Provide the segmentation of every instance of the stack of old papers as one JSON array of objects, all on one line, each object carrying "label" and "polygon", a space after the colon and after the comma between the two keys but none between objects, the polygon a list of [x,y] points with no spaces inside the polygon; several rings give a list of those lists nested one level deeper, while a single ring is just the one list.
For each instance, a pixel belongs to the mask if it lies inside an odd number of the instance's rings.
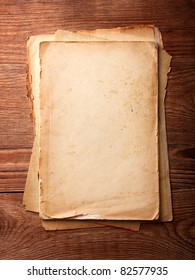
[{"label": "stack of old papers", "polygon": [[33,106],[33,118],[35,126],[35,137],[23,202],[27,210],[39,213],[44,229],[51,230],[107,226],[111,226],[134,230],[139,230],[140,221],[170,221],[172,217],[172,211],[166,134],[164,102],[167,80],[171,58],[163,48],[162,38],[158,28],[151,26],[136,26],[132,27],[73,32],[61,30],[52,35],[30,36],[27,46],[28,56],[28,94]]}]

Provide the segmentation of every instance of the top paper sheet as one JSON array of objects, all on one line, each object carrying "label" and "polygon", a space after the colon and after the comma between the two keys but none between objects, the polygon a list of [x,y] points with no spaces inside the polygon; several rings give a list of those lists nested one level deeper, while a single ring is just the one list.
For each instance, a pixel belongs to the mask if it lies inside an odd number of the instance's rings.
[{"label": "top paper sheet", "polygon": [[136,220],[152,220],[158,217],[159,211],[159,183],[158,160],[158,55],[155,43],[151,42],[46,42],[41,44],[40,54],[41,62],[40,109],[41,126],[40,131],[40,158],[41,202],[40,213],[43,218],[60,218],[75,217],[83,219]]}]

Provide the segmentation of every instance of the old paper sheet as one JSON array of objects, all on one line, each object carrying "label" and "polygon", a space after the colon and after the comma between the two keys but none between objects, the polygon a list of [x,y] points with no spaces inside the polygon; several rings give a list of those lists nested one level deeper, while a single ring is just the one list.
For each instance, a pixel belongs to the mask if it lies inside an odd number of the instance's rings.
[{"label": "old paper sheet", "polygon": [[[120,41],[140,41],[152,41],[156,42],[159,46],[159,67],[158,71],[159,75],[159,125],[160,128],[159,133],[159,162],[160,184],[160,215],[159,220],[164,222],[172,220],[172,209],[171,192],[170,183],[169,166],[167,145],[166,132],[164,101],[166,90],[167,79],[167,75],[170,69],[171,56],[163,49],[163,43],[161,34],[159,31],[159,29],[153,26],[135,26],[137,27],[129,26],[131,27],[108,29],[104,29],[77,31],[77,34],[88,35],[90,34],[99,38],[103,40]],[[63,40],[66,36],[66,31],[62,30],[58,30],[55,36],[57,40]]]},{"label": "old paper sheet", "polygon": [[28,62],[29,76],[28,80],[29,86],[29,96],[32,101],[34,109],[33,111],[36,117],[34,115],[35,129],[35,136],[31,159],[29,170],[24,193],[23,202],[27,210],[32,211],[39,212],[39,184],[38,180],[39,158],[39,75],[36,74],[40,72],[39,57],[39,46],[40,42],[45,41],[55,41],[53,40],[62,41],[100,41],[104,40],[117,41],[157,41],[162,46],[162,42],[160,33],[157,28],[155,28],[152,26],[131,26],[129,27],[122,27],[110,29],[100,29],[89,31],[81,31],[73,32],[62,30],[58,30],[55,35],[45,35],[31,36],[28,42],[27,48],[28,56]]},{"label": "old paper sheet", "polygon": [[56,230],[73,229],[101,227],[105,227],[106,226],[110,227],[123,229],[131,231],[139,231],[140,226],[140,222],[138,221],[103,221],[105,220],[98,221],[90,220],[92,221],[82,220],[83,221],[77,220],[58,219],[50,220],[52,219],[48,220],[42,220],[42,224],[45,229],[48,230]]},{"label": "old paper sheet", "polygon": [[[43,35],[39,36],[32,36],[28,42],[29,62],[29,67],[30,71],[29,75],[30,79],[33,75],[35,77],[32,81],[32,89],[29,87],[34,107],[34,111],[36,116],[36,134],[31,158],[31,162],[28,174],[24,196],[24,204],[26,208],[31,211],[39,212],[39,195],[38,178],[37,174],[38,174],[39,148],[38,142],[39,134],[39,127],[37,123],[39,123],[39,99],[39,80],[39,75],[35,74],[39,72],[39,42],[46,40],[54,40],[54,35]],[[43,222],[44,227],[49,230],[56,229],[65,229],[79,227],[92,227],[92,223],[83,222],[77,221],[69,221],[67,220],[63,221],[62,219],[57,221],[48,220]],[[124,221],[109,221],[109,225],[128,229],[133,230],[139,230],[140,223],[131,221],[128,222]],[[75,33],[63,31],[63,35],[59,36],[58,34],[58,39],[63,41],[69,39],[74,40],[78,40],[78,35]],[[79,35],[80,39],[85,40],[89,40],[89,36]],[[90,40],[94,40],[91,35]],[[96,38],[96,39],[101,40],[103,39]],[[97,223],[95,226],[99,226]],[[32,92],[34,95],[33,97]],[[107,223],[108,226],[108,220]]]},{"label": "old paper sheet", "polygon": [[170,182],[168,154],[167,143],[166,131],[165,110],[165,106],[164,106],[166,90],[167,79],[167,75],[170,70],[171,56],[164,50],[159,50],[159,76],[161,77],[159,80],[159,150],[160,154],[159,158],[160,176],[160,211],[160,221],[171,221],[173,217],[172,210],[171,189]]},{"label": "old paper sheet", "polygon": [[41,125],[40,129],[41,143],[40,159],[41,197],[40,212],[43,217],[60,218],[78,217],[86,219],[137,220],[152,220],[159,216],[159,188],[158,165],[158,78],[157,49],[154,42],[83,42],[79,43],[50,42],[41,44],[41,79],[40,102]]},{"label": "old paper sheet", "polygon": [[[159,107],[160,115],[159,113],[160,119],[159,121],[160,125],[160,133],[161,137],[159,143],[160,141],[160,169],[161,167],[160,178],[161,187],[160,190],[160,198],[161,202],[160,209],[160,221],[168,221],[172,220],[172,214],[171,199],[170,186],[169,175],[168,161],[163,159],[168,157],[167,152],[167,146],[166,141],[162,141],[166,136],[166,129],[162,126],[166,124],[165,123],[164,104],[165,90],[167,78],[167,74],[169,70],[171,58],[164,50],[160,50],[159,59],[159,76],[161,76],[159,87],[160,91],[160,96],[159,103],[160,101]],[[52,220],[43,220],[42,222],[45,229],[50,230],[62,229],[67,228],[67,223],[63,220],[58,220],[53,222]],[[129,222],[121,221],[121,225],[117,223],[116,227],[128,228],[130,226],[130,230],[139,230],[139,223],[133,222]],[[72,224],[71,228],[75,227]],[[115,221],[118,223],[120,221]]]},{"label": "old paper sheet", "polygon": [[[36,136],[33,149],[33,153],[31,159],[31,163],[28,175],[28,179],[26,185],[25,193],[24,198],[24,204],[26,204],[26,208],[32,211],[39,211],[39,191],[38,184],[35,185],[36,178],[38,182],[38,168],[39,148],[37,144],[37,134]],[[146,36],[148,41],[154,41],[153,28],[149,28],[146,29],[140,28],[141,32],[139,32],[138,28],[118,28],[113,30],[112,34],[109,30],[105,30],[104,35],[102,30],[95,31],[99,37],[98,40],[119,40],[117,39],[123,40],[127,32],[128,34],[128,38],[127,40],[132,38],[131,35],[132,30],[136,30],[137,38],[134,38],[134,40],[145,40]],[[54,36],[41,36],[31,37],[28,43],[29,43],[30,53],[31,57],[30,61],[31,65],[34,60],[39,62],[38,46],[41,41],[48,41],[52,38],[54,40],[82,40],[94,40],[93,37],[89,38],[79,35],[78,39],[78,33],[71,33],[71,37],[67,37],[70,36],[70,32],[62,31],[57,31],[55,39]],[[162,210],[165,211],[169,208],[171,213],[170,196],[169,200],[165,200],[161,195],[161,206],[163,206],[161,210],[162,215]],[[33,96],[35,110],[38,106],[38,95],[35,94],[38,90],[34,80],[32,82],[32,88],[34,85],[34,91],[35,96]],[[166,143],[164,140],[165,152],[160,150],[160,157],[163,162],[163,155],[166,155],[167,148]],[[164,83],[166,86],[167,76],[167,70],[166,70],[163,77],[160,77],[161,80],[164,79]],[[170,63],[170,56],[166,55],[167,62],[168,68]],[[40,72],[38,66],[34,68],[34,73]],[[53,221],[42,221],[48,226],[49,222],[51,225]],[[162,176],[161,181],[161,186],[163,185],[165,176]],[[33,193],[37,200],[31,199],[32,193]],[[165,190],[165,195],[167,192],[167,185],[162,189]],[[169,183],[169,174],[167,168],[166,173],[168,173],[167,180]],[[67,228],[67,223],[65,220],[64,223],[64,228]],[[64,222],[60,219],[58,222],[61,225]],[[163,142],[164,138],[160,137],[160,142]],[[30,66],[32,72],[34,64]],[[151,37],[147,37],[147,33],[150,34]],[[132,226],[133,221],[128,223]],[[32,164],[32,162],[36,162],[36,165]],[[101,38],[103,34],[105,38]],[[78,220],[78,227],[80,226]],[[165,88],[161,91],[164,92]],[[166,157],[164,161],[167,161]],[[148,32],[149,30],[153,32]],[[91,33],[90,31],[85,31]],[[37,74],[37,79],[39,78]],[[167,218],[170,220],[170,217]],[[31,179],[34,177],[35,179]],[[144,30],[144,32],[141,31]],[[166,131],[165,134],[166,137]]]}]

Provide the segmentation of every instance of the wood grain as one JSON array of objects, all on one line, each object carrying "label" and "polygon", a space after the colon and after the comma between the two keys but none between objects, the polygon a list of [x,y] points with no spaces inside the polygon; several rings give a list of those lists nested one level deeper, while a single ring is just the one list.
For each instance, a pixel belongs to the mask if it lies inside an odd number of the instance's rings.
[{"label": "wood grain", "polygon": [[[41,226],[38,215],[30,212],[25,212],[21,204],[22,198],[22,194],[0,194],[0,258],[5,259],[99,259],[192,259],[194,256],[194,251],[195,223],[191,221],[194,214],[194,207],[191,198],[195,199],[195,191],[188,190],[173,193],[174,209],[174,222],[161,224],[146,223],[142,224],[141,231],[136,233],[119,229],[106,228],[79,230],[73,230],[54,232],[46,232]],[[182,205],[176,205],[182,200]]]},{"label": "wood grain", "polygon": [[[0,0],[0,7],[0,259],[193,259],[195,255],[194,242],[195,238],[194,211],[195,188],[195,81],[194,77],[195,67],[195,38],[194,34],[195,18],[195,6],[193,1],[134,0],[111,0],[107,1],[99,0],[95,1],[89,0],[50,0],[46,1],[36,0]],[[61,28],[70,30],[104,28],[110,28],[119,26],[136,25],[153,24],[159,27],[162,33],[165,49],[173,56],[167,89],[166,103],[166,115],[171,179],[174,213],[174,221],[170,223],[144,223],[138,233],[129,232],[117,229],[105,228],[82,230],[72,230],[64,232],[45,232],[42,227],[36,214],[25,212],[22,205],[22,195],[27,174],[33,141],[33,124],[30,116],[31,110],[27,96],[26,85],[26,41],[29,36],[37,34],[47,34],[52,33]]]}]

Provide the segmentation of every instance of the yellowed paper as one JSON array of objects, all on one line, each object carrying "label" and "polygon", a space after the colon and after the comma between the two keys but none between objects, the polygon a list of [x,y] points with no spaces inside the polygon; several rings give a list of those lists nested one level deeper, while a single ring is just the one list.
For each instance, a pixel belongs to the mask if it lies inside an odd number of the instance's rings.
[{"label": "yellowed paper", "polygon": [[[159,128],[160,126],[159,135],[159,162],[160,184],[160,220],[165,222],[172,220],[172,209],[171,194],[170,181],[169,168],[168,155],[166,133],[165,117],[164,102],[165,92],[166,94],[167,75],[170,69],[171,56],[167,54],[166,50],[162,50],[163,46],[163,43],[161,34],[157,28],[152,26],[140,27],[133,27],[129,26],[131,27],[108,29],[100,29],[89,31],[77,31],[77,34],[88,35],[90,34],[104,40],[119,41],[128,41],[132,40],[137,41],[153,41],[160,46],[159,51],[159,109]],[[58,30],[56,33],[56,39],[62,40],[65,35],[66,31],[62,30]]]},{"label": "yellowed paper", "polygon": [[60,220],[59,219],[55,220],[42,220],[42,224],[45,229],[48,230],[57,230],[85,228],[104,227],[106,226],[115,228],[124,229],[131,231],[139,231],[140,226],[140,222],[136,221],[97,221],[97,222],[93,220],[94,221],[88,221],[70,220],[64,219]]},{"label": "yellowed paper", "polygon": [[164,103],[166,91],[167,78],[167,74],[170,70],[171,56],[164,50],[159,50],[159,76],[161,77],[159,80],[159,137],[159,154],[160,180],[161,187],[160,188],[160,221],[171,221],[173,217],[172,212],[171,189],[170,182],[168,154],[167,143],[166,131],[165,112],[165,108]]},{"label": "yellowed paper", "polygon": [[159,29],[153,26],[147,25],[149,26],[136,26],[120,27],[108,29],[85,30],[80,30],[73,33],[74,32],[69,32],[66,30],[57,30],[55,34],[55,39],[58,41],[63,40],[69,41],[67,40],[73,41],[71,40],[78,41],[94,41],[98,39],[98,40],[105,41],[109,40],[110,41],[144,41],[151,42],[149,41],[155,42],[162,48],[163,48],[163,44],[161,34],[159,31]]},{"label": "yellowed paper", "polygon": [[30,92],[30,96],[34,108],[34,112],[36,116],[34,119],[35,123],[35,138],[32,153],[31,160],[26,183],[24,195],[23,202],[27,210],[32,211],[39,212],[39,184],[38,179],[39,157],[39,75],[36,74],[40,72],[39,57],[39,46],[40,42],[45,41],[55,41],[53,40],[62,41],[100,41],[104,40],[117,41],[155,41],[162,46],[162,41],[160,33],[157,28],[155,28],[152,26],[133,26],[131,27],[122,27],[110,29],[100,29],[89,31],[82,31],[72,32],[64,30],[58,30],[55,35],[44,35],[32,36],[28,41],[27,49],[28,53],[28,61],[29,75],[28,82],[31,81],[29,86]]},{"label": "yellowed paper", "polygon": [[[35,159],[37,163],[38,161],[38,157],[39,157],[38,153],[39,149],[38,145],[36,145],[37,141],[36,142],[37,137],[36,136],[33,149],[33,153],[31,159],[31,163],[28,175],[29,180],[28,181],[27,179],[26,189],[25,193],[28,194],[24,196],[24,204],[26,204],[26,208],[30,210],[31,211],[39,211],[39,200],[33,200],[34,205],[30,203],[33,201],[29,198],[31,195],[33,189],[34,189],[33,194],[34,192],[37,198],[39,195],[38,188],[35,187],[39,185],[34,184],[35,180],[31,180],[29,179],[32,179],[31,173],[33,176],[33,173],[36,179],[37,177],[38,179],[37,174],[38,165],[32,165],[33,159]],[[114,29],[112,33],[111,34],[110,30],[106,30],[102,31],[102,30],[95,31],[96,33],[100,38],[97,39],[102,40],[101,36],[103,35],[107,38],[103,38],[104,39],[112,39],[110,40],[117,39],[117,37],[119,32],[117,31],[120,29],[120,36],[122,41],[123,39],[124,33],[128,32],[128,36],[127,40],[133,37],[131,37],[132,28],[127,28],[125,30],[120,28],[118,29]],[[138,40],[145,40],[146,36],[148,41],[153,41],[154,39],[153,33],[153,28],[149,28],[152,32],[148,32],[149,29],[147,28],[147,32],[143,31],[145,32],[145,34],[142,33],[142,38],[140,35],[139,28],[134,28],[136,31],[138,37],[133,39]],[[34,44],[34,48],[38,49],[38,45],[41,40],[44,41],[44,40],[49,41],[52,36],[37,36],[33,38],[31,38],[30,42],[37,40],[39,40],[39,42],[33,42]],[[64,31],[58,31],[56,34],[56,39],[59,40],[64,40],[68,39],[67,34],[70,32]],[[82,40],[95,40],[91,37],[90,39],[85,37],[85,38],[82,36],[80,34],[78,39],[78,32],[76,33],[71,34],[71,38],[69,37],[70,40],[78,40],[82,38]],[[164,203],[164,207],[161,209],[165,209],[169,208],[170,210],[170,204],[167,204],[167,201],[163,200],[162,202],[161,200],[161,207]],[[31,50],[31,54],[33,53],[34,57],[31,59],[31,63],[36,60],[37,55],[38,51],[36,51],[32,52],[32,50]],[[34,98],[35,108],[37,103],[37,97],[36,95],[32,98]],[[166,72],[164,78],[165,83],[166,85],[167,76],[166,78],[167,74]],[[161,159],[164,154],[164,152],[160,150],[160,156],[161,154]],[[36,74],[39,70],[39,67],[37,67],[38,69],[34,70]],[[166,141],[165,144],[165,153],[167,150],[166,145]],[[85,33],[89,31],[84,31],[81,33]],[[38,53],[38,57],[37,61],[39,61],[39,55]],[[164,180],[164,175],[161,179],[161,182],[163,178]],[[163,141],[162,137],[161,136],[160,141],[162,140]],[[147,33],[151,35],[149,35],[147,38]],[[33,184],[32,184],[28,182],[33,182]],[[143,30],[141,27],[140,30]],[[31,64],[31,68],[32,70],[32,66]],[[162,197],[161,195],[161,199],[162,201]],[[50,221],[46,221],[47,223]],[[36,88],[37,84],[35,87]],[[35,94],[35,89],[34,92]],[[170,193],[170,188],[169,191]],[[65,227],[66,229],[66,224]]]},{"label": "yellowed paper", "polygon": [[[39,212],[39,191],[35,183],[38,178],[37,173],[38,175],[39,144],[38,146],[39,129],[35,138],[31,160],[31,162],[28,174],[24,196],[24,203],[27,209],[31,211]],[[41,40],[53,40],[52,35],[48,36],[44,35],[40,36],[31,37],[28,43],[28,50],[30,50],[29,55],[30,59],[29,60],[29,67],[31,71],[29,77],[36,75],[36,78],[32,82],[32,86],[34,95],[32,98],[34,105],[34,110],[37,117],[37,122],[39,122],[38,104],[39,104],[38,100],[39,94],[39,88],[37,80],[39,77],[36,73],[40,71],[39,68],[39,63],[33,63],[37,61],[39,62],[38,47]],[[117,227],[121,227],[126,228],[132,230],[139,230],[139,223],[135,222],[115,221],[110,221],[109,225],[113,225]],[[80,227],[84,225],[88,226],[87,222],[73,221],[64,221],[60,220],[59,222],[59,229],[61,229],[63,224],[64,229],[75,227],[75,226]],[[69,39],[74,40],[78,39],[77,33],[71,33],[71,39],[70,36],[70,32],[64,31],[62,37],[56,34],[59,40],[67,40]],[[79,35],[79,37],[82,37],[82,40],[89,40],[89,38],[83,35]],[[50,221],[50,225],[48,229],[51,229],[51,224],[52,226],[53,220],[44,222],[48,225]],[[57,224],[58,222],[55,221],[53,225],[55,229]],[[90,40],[94,40],[92,37]],[[39,126],[37,124],[36,128]],[[37,199],[32,199],[34,197]]]},{"label": "yellowed paper", "polygon": [[[169,174],[168,172],[169,168],[167,167],[168,161],[166,160],[167,154],[167,148],[166,141],[163,141],[164,138],[166,138],[166,129],[162,125],[162,120],[165,116],[164,112],[164,104],[165,90],[167,78],[167,74],[169,70],[171,58],[164,50],[160,50],[159,59],[159,74],[160,78],[159,89],[160,90],[159,111],[160,121],[159,119],[160,133],[161,137],[160,138],[160,171],[161,169],[160,176],[160,181],[161,185],[160,192],[160,202],[161,200],[160,209],[160,221],[168,221],[172,220],[172,213],[171,200],[170,187]],[[42,223],[46,230],[58,230],[67,229],[68,222],[62,220],[58,220],[54,221],[50,220],[43,220]],[[119,227],[137,231],[140,224],[135,222],[116,221],[116,223],[122,223],[115,226]],[[75,225],[69,224],[71,229],[75,227]],[[76,228],[82,226],[77,224]],[[89,223],[89,228],[91,225]],[[77,221],[72,221],[75,222]]]},{"label": "yellowed paper", "polygon": [[41,44],[41,75],[40,108],[41,122],[40,131],[41,143],[40,159],[41,197],[40,212],[42,217],[63,218],[78,217],[82,219],[141,220],[152,220],[159,216],[158,138],[158,78],[157,49],[154,42],[84,42],[80,43],[50,42]]}]

